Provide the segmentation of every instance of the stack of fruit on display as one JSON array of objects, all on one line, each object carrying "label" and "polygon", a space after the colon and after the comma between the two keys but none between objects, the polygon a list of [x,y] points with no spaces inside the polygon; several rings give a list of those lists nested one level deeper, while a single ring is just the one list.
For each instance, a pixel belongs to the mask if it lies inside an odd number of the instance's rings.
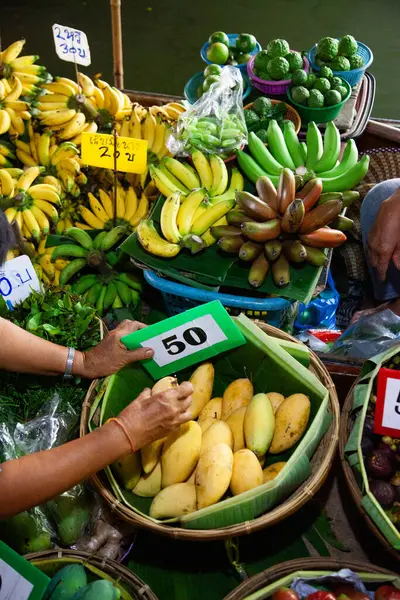
[{"label": "stack of fruit on display", "polygon": [[194,151],[192,158],[195,168],[171,158],[166,159],[164,173],[153,167],[151,172],[157,186],[162,194],[168,196],[164,202],[161,211],[160,225],[162,235],[159,234],[152,220],[142,220],[137,229],[138,240],[144,249],[154,255],[169,258],[175,257],[184,247],[194,254],[215,243],[216,239],[212,234],[210,228],[214,225],[227,225],[225,214],[234,207],[236,190],[243,190],[244,182],[243,177],[237,169],[232,169],[229,183],[229,171],[222,159],[217,155],[212,155],[209,160],[201,151]]},{"label": "stack of fruit on display", "polygon": [[268,149],[254,133],[249,134],[248,142],[251,156],[239,150],[237,157],[239,166],[251,182],[256,183],[259,177],[267,176],[277,188],[282,168],[287,168],[298,174],[298,183],[304,183],[310,178],[316,175],[321,179],[323,192],[342,192],[350,190],[360,183],[367,173],[369,164],[369,155],[364,155],[358,162],[358,152],[354,140],[350,139],[347,143],[339,164],[337,164],[340,154],[340,135],[338,130],[332,122],[328,122],[324,137],[314,122],[310,122],[307,129],[306,142],[300,142],[295,132],[293,124],[289,122],[284,123],[284,132],[273,119],[268,126],[267,135]]},{"label": "stack of fruit on display", "polygon": [[219,65],[229,64],[233,66],[244,65],[247,63],[257,46],[257,40],[252,34],[242,33],[235,37],[236,39],[232,40],[232,45],[227,34],[223,32],[216,32],[210,35],[206,51],[206,57],[209,62]]},{"label": "stack of fruit on display", "polygon": [[[125,592],[125,596],[121,596],[121,590],[117,582],[98,578],[103,574],[99,570],[94,568],[89,564],[69,564],[60,569],[52,578],[46,590],[44,600],[118,600],[123,597],[128,597]],[[90,576],[89,580],[85,569],[88,569]],[[98,577],[93,580],[93,573]]]},{"label": "stack of fruit on display", "polygon": [[[83,296],[88,304],[96,307],[97,312],[100,316],[110,308],[121,308],[125,306],[135,307],[138,303],[140,298],[141,285],[138,279],[131,274],[118,272],[113,269],[107,254],[126,234],[125,228],[120,225],[109,231],[102,231],[93,240],[87,232],[75,227],[66,231],[66,237],[70,238],[70,242],[61,244],[53,248],[51,253],[45,253],[45,262],[56,265],[58,260],[60,267],[60,274],[58,278],[60,285],[66,285],[72,277],[82,270],[88,268],[95,272],[82,276],[72,287],[74,292]],[[48,268],[46,264],[45,274],[49,277]],[[41,260],[40,265],[44,268]]]},{"label": "stack of fruit on display", "polygon": [[253,66],[253,73],[258,77],[266,81],[290,80],[294,72],[299,69],[303,69],[305,65],[304,60],[300,53],[295,51],[291,50],[287,41],[283,39],[276,39],[269,42],[266,48],[262,50],[256,55]]},{"label": "stack of fruit on display", "polygon": [[317,43],[315,64],[319,67],[328,66],[332,71],[343,72],[358,69],[364,66],[364,61],[362,57],[358,52],[358,43],[352,35],[345,35],[339,39],[328,37],[321,38]]},{"label": "stack of fruit on display", "polygon": [[[305,394],[293,394],[286,398],[280,393],[255,393],[251,381],[245,378],[232,381],[225,390],[222,397],[213,397],[214,377],[214,366],[210,363],[204,363],[195,369],[190,378],[194,390],[191,408],[192,419],[164,438],[154,442],[120,460],[112,466],[113,472],[122,485],[136,495],[153,499],[150,508],[150,517],[162,520],[181,516],[212,505],[229,495],[236,496],[274,479],[286,465],[286,461],[272,462],[263,470],[265,460],[284,453],[295,446],[302,437],[308,425],[310,414],[310,400]],[[151,393],[156,394],[177,386],[179,382],[173,377],[165,377],[154,385]]]},{"label": "stack of fruit on display", "polygon": [[[331,580],[328,585],[324,584],[324,589],[317,589],[318,583],[318,577],[316,572],[314,581],[308,577],[303,579],[297,580],[304,588],[304,592],[301,593],[298,585],[295,586],[297,591],[293,588],[283,587],[278,588],[271,596],[272,600],[372,600],[398,600],[400,597],[400,590],[393,585],[382,585],[373,591],[361,591],[360,584],[365,589],[362,580],[362,575],[346,569],[351,575],[351,582],[342,575],[342,571],[330,574]],[[371,573],[371,577],[366,587],[371,588],[371,584],[376,587],[377,583],[372,579],[373,575]],[[316,591],[309,593],[309,588],[315,587]]]},{"label": "stack of fruit on display", "polygon": [[322,66],[319,72],[313,73],[308,73],[302,69],[297,70],[293,73],[292,80],[292,86],[289,90],[289,99],[294,101],[297,104],[306,105],[310,108],[322,108],[325,106],[333,106],[343,101],[350,93],[349,85],[341,78],[333,75],[332,69],[327,66]]},{"label": "stack of fruit on display", "polygon": [[269,142],[267,132],[271,120],[275,120],[282,129],[288,120],[285,117],[288,107],[285,102],[273,102],[268,98],[264,96],[259,96],[244,112],[244,116],[248,132],[253,132],[265,143]]}]

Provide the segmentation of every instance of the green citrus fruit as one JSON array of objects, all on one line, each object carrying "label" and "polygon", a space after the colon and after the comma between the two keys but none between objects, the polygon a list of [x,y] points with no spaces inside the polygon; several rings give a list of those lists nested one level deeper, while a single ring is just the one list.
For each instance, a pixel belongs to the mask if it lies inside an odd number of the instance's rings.
[{"label": "green citrus fruit", "polygon": [[218,64],[218,65],[225,64],[229,56],[229,52],[228,47],[224,44],[220,42],[217,42],[210,45],[207,51],[207,58],[210,62]]},{"label": "green citrus fruit", "polygon": [[206,92],[208,91],[211,85],[219,81],[219,76],[215,75],[210,75],[204,80],[203,85],[203,91]]},{"label": "green citrus fruit", "polygon": [[243,53],[245,54],[240,54],[237,59],[238,64],[247,64],[251,57],[251,54],[247,53]]},{"label": "green citrus fruit", "polygon": [[221,43],[227,46],[229,46],[229,39],[227,35],[223,32],[221,31],[217,31],[219,32],[216,32],[211,35],[210,36],[208,41],[210,45],[214,44],[215,43]]},{"label": "green citrus fruit", "polygon": [[204,70],[204,78],[206,78],[211,75],[220,75],[222,71],[222,69],[220,65],[214,64],[210,64],[212,65],[208,65]]},{"label": "green citrus fruit", "polygon": [[236,48],[241,52],[245,54],[250,53],[256,48],[257,43],[256,39],[253,35],[245,33],[240,33],[236,40]]}]

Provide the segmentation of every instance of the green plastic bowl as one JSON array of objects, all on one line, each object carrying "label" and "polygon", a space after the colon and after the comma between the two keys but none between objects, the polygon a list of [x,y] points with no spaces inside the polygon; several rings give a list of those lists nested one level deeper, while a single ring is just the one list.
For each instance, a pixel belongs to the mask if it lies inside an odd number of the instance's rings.
[{"label": "green plastic bowl", "polygon": [[289,101],[297,110],[301,118],[302,124],[306,124],[312,121],[316,123],[326,123],[335,119],[341,111],[343,105],[347,102],[351,95],[352,88],[348,82],[341,78],[343,86],[347,88],[347,96],[339,103],[332,106],[327,106],[320,108],[312,108],[295,102],[292,98],[290,88],[288,88],[287,94]]}]

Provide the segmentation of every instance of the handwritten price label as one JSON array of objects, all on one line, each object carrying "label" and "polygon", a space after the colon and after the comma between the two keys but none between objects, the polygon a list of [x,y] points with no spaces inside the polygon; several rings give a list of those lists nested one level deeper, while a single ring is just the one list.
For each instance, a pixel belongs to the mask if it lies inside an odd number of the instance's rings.
[{"label": "handwritten price label", "polygon": [[91,63],[91,59],[89,46],[86,34],[82,31],[69,27],[57,24],[54,24],[52,27],[56,53],[60,59],[88,67]]},{"label": "handwritten price label", "polygon": [[219,301],[214,301],[186,311],[122,338],[123,342],[129,350],[141,347],[151,347],[154,351],[154,357],[150,360],[144,361],[143,365],[155,380],[171,374],[245,343],[244,337]]},{"label": "handwritten price label", "polygon": [[0,600],[41,600],[43,597],[50,581],[48,577],[38,569],[11,549],[7,545],[0,541]]},{"label": "handwritten price label", "polygon": [[[115,149],[114,136],[107,134],[100,134],[82,133],[81,147],[82,157],[82,163],[89,165],[109,169],[114,169],[114,153]],[[147,165],[147,151],[148,141],[123,137],[116,137],[116,163],[117,171],[136,173],[140,174],[145,172]]]},{"label": "handwritten price label", "polygon": [[380,434],[400,438],[400,371],[384,368],[379,371],[378,378],[377,393],[375,413],[374,432]]},{"label": "handwritten price label", "polygon": [[0,293],[3,297],[10,311],[17,304],[29,297],[33,290],[39,292],[41,289],[40,283],[29,257],[24,255],[5,262],[0,268]]}]

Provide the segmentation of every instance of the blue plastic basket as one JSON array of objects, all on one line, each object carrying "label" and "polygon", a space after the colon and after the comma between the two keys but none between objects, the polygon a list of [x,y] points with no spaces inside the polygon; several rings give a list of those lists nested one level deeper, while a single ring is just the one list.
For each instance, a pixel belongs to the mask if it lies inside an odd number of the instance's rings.
[{"label": "blue plastic basket", "polygon": [[256,318],[276,327],[281,328],[285,326],[293,310],[293,302],[283,298],[254,298],[208,291],[173,282],[159,276],[150,270],[144,270],[145,281],[151,286],[161,291],[165,304],[166,310],[169,316],[176,315],[201,304],[215,300],[219,300],[230,314],[234,316],[243,313],[250,318]]},{"label": "blue plastic basket", "polygon": [[[207,52],[209,45],[208,40],[202,47],[200,53],[201,57],[204,62],[208,64],[213,64],[207,58]],[[240,35],[235,33],[236,34],[227,34],[229,41],[229,46],[234,46],[236,43],[236,38]],[[261,49],[261,45],[257,42],[256,48],[250,53],[252,56],[258,53]],[[236,68],[239,68],[243,72],[247,72],[247,63],[241,65],[237,65]]]},{"label": "blue plastic basket", "polygon": [[[198,100],[197,93],[199,86],[203,83],[204,79],[204,72],[198,72],[189,79],[185,86],[184,90],[184,94],[186,99],[190,104],[194,104]],[[251,86],[250,81],[246,74],[242,73],[243,81],[243,100],[247,98],[251,91]]]},{"label": "blue plastic basket", "polygon": [[[360,82],[366,70],[369,68],[373,61],[373,54],[369,47],[358,41],[358,49],[357,53],[364,59],[364,66],[360,68],[349,71],[333,71],[334,76],[340,77],[344,79],[353,87]],[[315,44],[308,53],[308,58],[313,70],[319,72],[320,68],[315,62],[317,49],[317,45]]]}]

